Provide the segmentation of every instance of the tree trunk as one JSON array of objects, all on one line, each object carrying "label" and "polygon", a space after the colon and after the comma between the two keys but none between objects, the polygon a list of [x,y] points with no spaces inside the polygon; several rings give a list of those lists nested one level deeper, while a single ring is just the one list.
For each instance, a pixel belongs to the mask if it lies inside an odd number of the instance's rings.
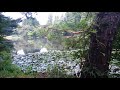
[{"label": "tree trunk", "polygon": [[119,27],[120,21],[120,13],[118,12],[99,12],[96,17],[95,20],[95,24],[93,25],[93,29],[96,30],[96,33],[91,33],[90,42],[89,50],[88,55],[84,64],[81,74],[81,78],[94,78],[99,77],[101,78],[106,77],[108,76],[109,64],[110,59],[111,55],[112,47],[112,43],[116,34],[117,31]]}]

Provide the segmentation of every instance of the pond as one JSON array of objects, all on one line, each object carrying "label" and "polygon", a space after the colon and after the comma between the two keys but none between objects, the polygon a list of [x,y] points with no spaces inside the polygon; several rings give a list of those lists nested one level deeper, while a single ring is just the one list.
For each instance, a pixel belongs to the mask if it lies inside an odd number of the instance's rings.
[{"label": "pond", "polygon": [[19,39],[15,41],[14,40],[13,46],[14,44],[14,48],[16,52],[20,50],[22,50],[26,53],[25,54],[30,53],[41,52],[39,51],[43,48],[46,48],[50,50],[55,48],[52,48],[52,44],[45,38],[39,39],[40,38],[34,39],[29,39],[21,38],[23,39]]}]

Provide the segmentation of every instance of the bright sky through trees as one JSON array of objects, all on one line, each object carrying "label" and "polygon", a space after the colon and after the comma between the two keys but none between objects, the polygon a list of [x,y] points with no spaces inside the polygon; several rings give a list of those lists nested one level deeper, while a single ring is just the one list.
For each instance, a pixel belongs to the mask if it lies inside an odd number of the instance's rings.
[{"label": "bright sky through trees", "polygon": [[[64,12],[37,12],[37,15],[32,15],[35,17],[37,17],[35,18],[39,21],[40,25],[45,25],[47,23],[48,17],[49,15],[53,15],[53,21],[55,16],[56,16],[60,17],[66,13]],[[4,12],[3,14],[6,16],[10,16],[11,18],[16,19],[21,17],[24,18],[24,16],[19,12]]]}]

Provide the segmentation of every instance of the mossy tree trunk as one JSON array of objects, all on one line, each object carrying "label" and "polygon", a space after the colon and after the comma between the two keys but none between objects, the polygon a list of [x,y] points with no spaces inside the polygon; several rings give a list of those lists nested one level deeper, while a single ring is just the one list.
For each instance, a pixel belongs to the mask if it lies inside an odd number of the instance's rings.
[{"label": "mossy tree trunk", "polygon": [[112,43],[116,34],[117,31],[120,25],[120,12],[99,12],[96,17],[95,20],[95,24],[93,25],[93,29],[96,30],[96,33],[91,33],[90,42],[89,50],[88,55],[83,67],[81,74],[81,78],[95,78],[99,77],[101,78],[108,77],[109,63],[111,55],[112,47]]}]

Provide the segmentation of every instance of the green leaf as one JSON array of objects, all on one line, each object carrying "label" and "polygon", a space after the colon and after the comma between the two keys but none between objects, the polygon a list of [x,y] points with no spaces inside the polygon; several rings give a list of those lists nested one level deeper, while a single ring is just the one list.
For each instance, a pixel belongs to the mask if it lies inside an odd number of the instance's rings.
[{"label": "green leaf", "polygon": [[89,32],[95,33],[98,31],[95,30],[93,30]]}]

